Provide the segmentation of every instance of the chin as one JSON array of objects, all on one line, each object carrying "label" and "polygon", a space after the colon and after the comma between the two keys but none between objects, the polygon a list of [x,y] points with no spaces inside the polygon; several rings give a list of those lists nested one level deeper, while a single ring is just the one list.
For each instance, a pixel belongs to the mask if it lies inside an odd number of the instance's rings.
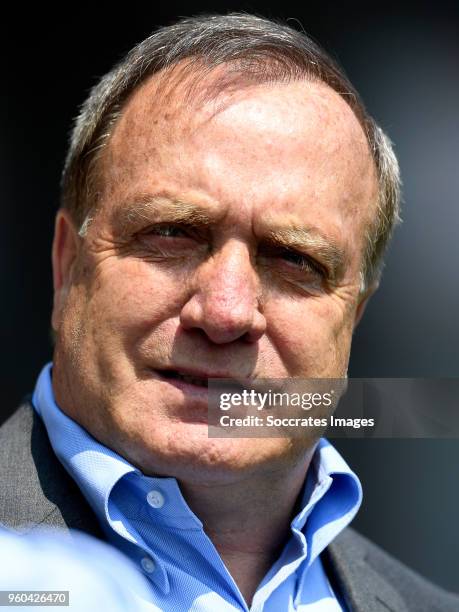
[{"label": "chin", "polygon": [[255,472],[271,471],[296,463],[300,454],[305,454],[305,447],[300,448],[287,438],[254,439],[250,438],[208,438],[207,424],[195,423],[182,428],[170,428],[145,440],[145,432],[139,434],[140,440],[136,443],[130,444],[124,455],[146,475],[172,477],[189,482],[193,482],[223,484],[238,480]]}]

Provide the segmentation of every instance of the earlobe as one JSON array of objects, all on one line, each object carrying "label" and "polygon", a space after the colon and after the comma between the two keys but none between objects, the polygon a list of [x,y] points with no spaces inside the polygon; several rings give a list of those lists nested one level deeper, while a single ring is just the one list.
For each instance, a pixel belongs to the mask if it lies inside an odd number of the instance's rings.
[{"label": "earlobe", "polygon": [[59,209],[56,216],[54,236],[52,248],[52,262],[53,276],[54,296],[52,318],[52,327],[56,332],[59,326],[60,316],[71,282],[73,267],[78,253],[79,243],[78,233],[70,214],[66,209]]}]

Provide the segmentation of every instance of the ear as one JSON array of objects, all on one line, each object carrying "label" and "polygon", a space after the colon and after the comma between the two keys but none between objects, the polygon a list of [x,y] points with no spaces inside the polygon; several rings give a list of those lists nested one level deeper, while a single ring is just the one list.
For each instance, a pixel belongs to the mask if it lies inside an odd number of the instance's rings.
[{"label": "ear", "polygon": [[59,209],[56,216],[54,236],[52,248],[52,263],[53,275],[54,295],[52,317],[51,321],[53,329],[57,331],[60,324],[61,315],[72,280],[72,272],[79,250],[79,236],[69,212],[64,209]]},{"label": "ear", "polygon": [[354,330],[355,330],[363,316],[366,307],[370,298],[374,293],[377,289],[380,284],[376,282],[360,296],[358,305],[356,309],[354,323]]}]

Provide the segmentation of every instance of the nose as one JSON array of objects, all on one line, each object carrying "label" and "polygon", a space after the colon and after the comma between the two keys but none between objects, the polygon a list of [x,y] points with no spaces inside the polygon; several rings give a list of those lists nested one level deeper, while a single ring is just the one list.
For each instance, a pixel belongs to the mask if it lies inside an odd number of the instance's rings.
[{"label": "nose", "polygon": [[229,343],[239,339],[249,342],[256,342],[266,331],[266,320],[262,310],[260,281],[251,261],[250,254],[246,246],[238,241],[230,241],[200,267],[191,281],[191,296],[184,305],[180,314],[180,323],[184,329],[201,329],[211,341],[217,344]]}]

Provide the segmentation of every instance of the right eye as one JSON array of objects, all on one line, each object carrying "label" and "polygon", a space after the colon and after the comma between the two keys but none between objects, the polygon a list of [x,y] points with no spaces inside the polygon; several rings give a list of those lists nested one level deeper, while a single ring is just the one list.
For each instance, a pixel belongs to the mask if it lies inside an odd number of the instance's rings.
[{"label": "right eye", "polygon": [[161,224],[150,228],[140,233],[144,236],[157,236],[167,238],[192,238],[189,233],[187,233],[186,229],[178,225],[172,224]]}]

